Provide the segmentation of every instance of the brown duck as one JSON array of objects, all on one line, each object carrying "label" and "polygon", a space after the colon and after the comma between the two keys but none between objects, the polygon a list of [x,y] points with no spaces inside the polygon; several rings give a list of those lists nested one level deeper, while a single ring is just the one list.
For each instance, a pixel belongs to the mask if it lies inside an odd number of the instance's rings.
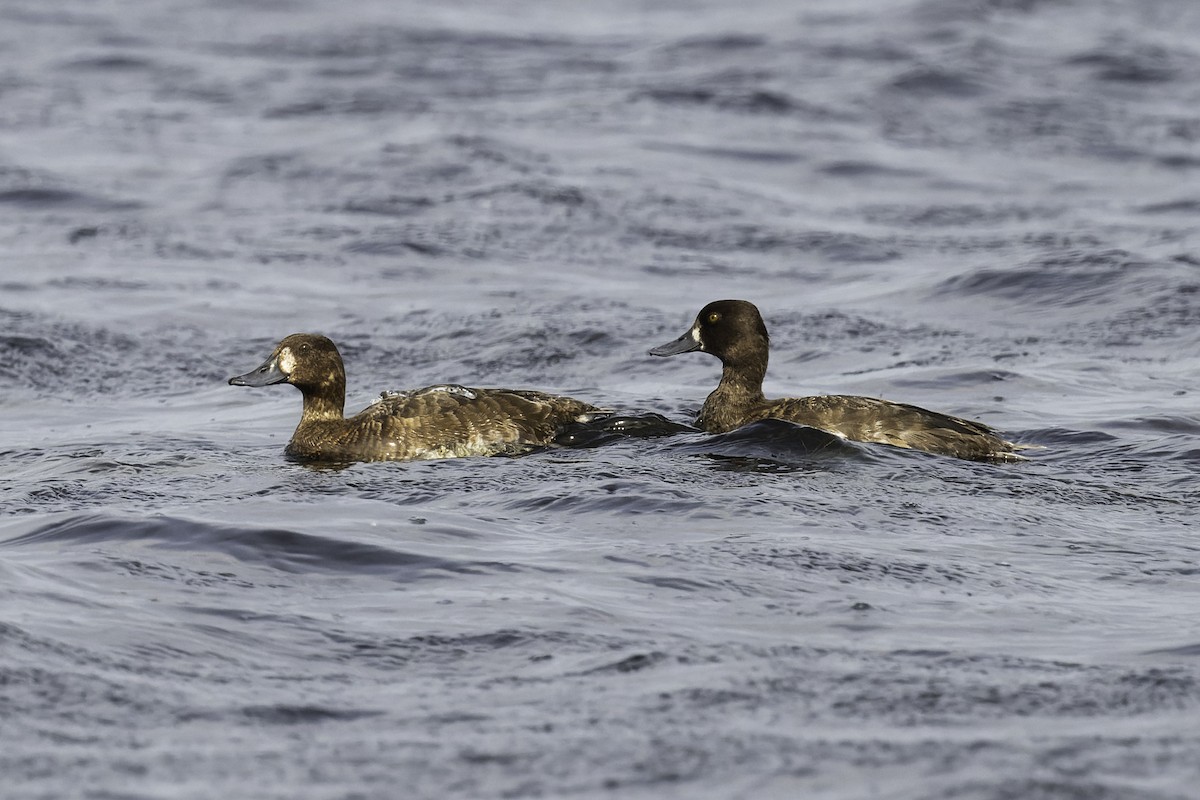
[{"label": "brown duck", "polygon": [[670,356],[697,350],[714,355],[722,361],[722,375],[719,385],[706,399],[695,423],[706,431],[719,434],[762,419],[779,419],[821,429],[853,441],[881,443],[967,459],[1003,461],[1025,460],[1014,452],[1024,447],[1003,439],[995,430],[983,424],[910,405],[862,396],[832,395],[766,400],[762,390],[769,354],[769,334],[758,310],[750,301],[722,300],[710,303],[701,310],[691,328],[674,341],[650,350],[652,356]]},{"label": "brown duck", "polygon": [[303,414],[285,453],[297,459],[334,462],[429,459],[521,453],[550,442],[568,424],[589,420],[601,410],[572,398],[534,391],[499,389],[480,389],[448,384],[401,392],[386,392],[354,417],[344,418],[346,375],[341,355],[332,341],[322,335],[299,333],[283,338],[266,361],[254,371],[228,379],[230,385],[255,387],[288,382],[303,392]]}]

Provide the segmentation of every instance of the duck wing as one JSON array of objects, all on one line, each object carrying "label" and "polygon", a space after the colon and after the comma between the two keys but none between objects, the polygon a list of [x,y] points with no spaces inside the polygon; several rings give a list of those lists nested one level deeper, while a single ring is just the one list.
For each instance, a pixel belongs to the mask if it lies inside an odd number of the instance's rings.
[{"label": "duck wing", "polygon": [[351,420],[355,434],[362,433],[363,439],[383,442],[397,454],[393,458],[428,458],[515,453],[552,442],[557,433],[572,422],[583,421],[600,410],[574,398],[527,390],[480,389],[451,384],[442,384],[404,392],[387,392]]},{"label": "duck wing", "polygon": [[778,418],[822,429],[856,441],[883,443],[935,453],[977,460],[1021,460],[1014,452],[1017,447],[985,424],[933,411],[916,406],[867,397],[839,395],[825,395],[802,398],[790,398],[768,402],[758,410],[763,417]]}]

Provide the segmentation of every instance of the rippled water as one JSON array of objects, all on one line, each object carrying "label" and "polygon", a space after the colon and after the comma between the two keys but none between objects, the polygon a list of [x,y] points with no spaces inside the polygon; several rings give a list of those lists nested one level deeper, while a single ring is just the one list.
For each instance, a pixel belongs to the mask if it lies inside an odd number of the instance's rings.
[{"label": "rippled water", "polygon": [[[1191,798],[1200,772],[1200,545],[1195,541],[1200,428],[1193,389],[1200,369],[1200,7],[1188,0],[958,0],[541,4],[286,0],[138,3],[13,0],[0,3],[0,761],[4,798],[706,797],[721,798]],[[1026,464],[981,464],[845,442],[771,421],[719,436],[648,428],[517,457],[310,469],[282,457],[300,405],[293,389],[231,389],[224,379],[256,366],[285,333],[322,331],[342,346],[355,411],[380,391],[448,382],[557,390],[628,413],[688,422],[719,374],[707,355],[652,360],[645,350],[678,335],[707,300],[741,296],[761,306],[775,344],[767,394],[872,393],[979,419],[1041,449]]]}]

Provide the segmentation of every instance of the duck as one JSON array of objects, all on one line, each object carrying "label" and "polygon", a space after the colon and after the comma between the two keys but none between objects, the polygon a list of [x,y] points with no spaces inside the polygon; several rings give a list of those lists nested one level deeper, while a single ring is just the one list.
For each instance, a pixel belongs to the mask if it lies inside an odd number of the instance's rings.
[{"label": "duck", "polygon": [[722,374],[718,386],[706,399],[696,419],[696,426],[710,433],[723,433],[763,419],[777,419],[817,428],[851,441],[878,443],[965,459],[984,461],[1020,461],[1026,459],[1015,451],[1028,447],[1009,442],[994,429],[982,423],[953,416],[912,405],[870,397],[846,395],[825,395],[767,400],[762,388],[769,357],[769,334],[758,308],[750,301],[730,299],[711,302],[701,309],[691,327],[678,338],[648,351],[651,356],[668,357],[695,351],[711,354],[722,362]]},{"label": "duck", "polygon": [[574,423],[588,421],[604,412],[595,406],[573,398],[529,390],[471,388],[455,384],[441,384],[408,391],[386,391],[355,416],[344,417],[346,374],[342,357],[333,341],[317,333],[294,333],[281,340],[264,363],[252,371],[228,379],[229,385],[255,387],[287,383],[299,388],[304,399],[301,418],[284,453],[295,460],[335,462],[392,461],[520,454],[554,442],[556,436]]}]

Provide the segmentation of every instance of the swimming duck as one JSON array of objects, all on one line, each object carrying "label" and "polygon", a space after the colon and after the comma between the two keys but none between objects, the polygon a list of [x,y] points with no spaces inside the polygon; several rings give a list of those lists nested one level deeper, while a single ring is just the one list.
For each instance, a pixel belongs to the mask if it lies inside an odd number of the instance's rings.
[{"label": "swimming duck", "polygon": [[821,429],[854,441],[882,443],[967,459],[1006,461],[1024,460],[1013,451],[1019,448],[986,425],[910,405],[861,396],[833,395],[767,400],[761,390],[769,355],[769,335],[757,307],[744,300],[719,300],[704,306],[690,329],[677,339],[648,351],[652,355],[665,357],[698,350],[718,357],[722,363],[722,376],[718,386],[706,399],[695,423],[709,433],[722,433],[761,419],[779,419]]},{"label": "swimming duck", "polygon": [[409,460],[520,453],[553,441],[556,434],[571,423],[587,421],[600,410],[582,401],[535,391],[472,388],[456,385],[436,385],[404,392],[386,392],[352,418],[344,418],[346,372],[339,352],[332,340],[317,334],[297,333],[284,338],[261,366],[251,372],[228,379],[230,385],[257,387],[280,383],[295,385],[303,394],[303,415],[285,451],[297,459],[345,462],[354,461]]}]

